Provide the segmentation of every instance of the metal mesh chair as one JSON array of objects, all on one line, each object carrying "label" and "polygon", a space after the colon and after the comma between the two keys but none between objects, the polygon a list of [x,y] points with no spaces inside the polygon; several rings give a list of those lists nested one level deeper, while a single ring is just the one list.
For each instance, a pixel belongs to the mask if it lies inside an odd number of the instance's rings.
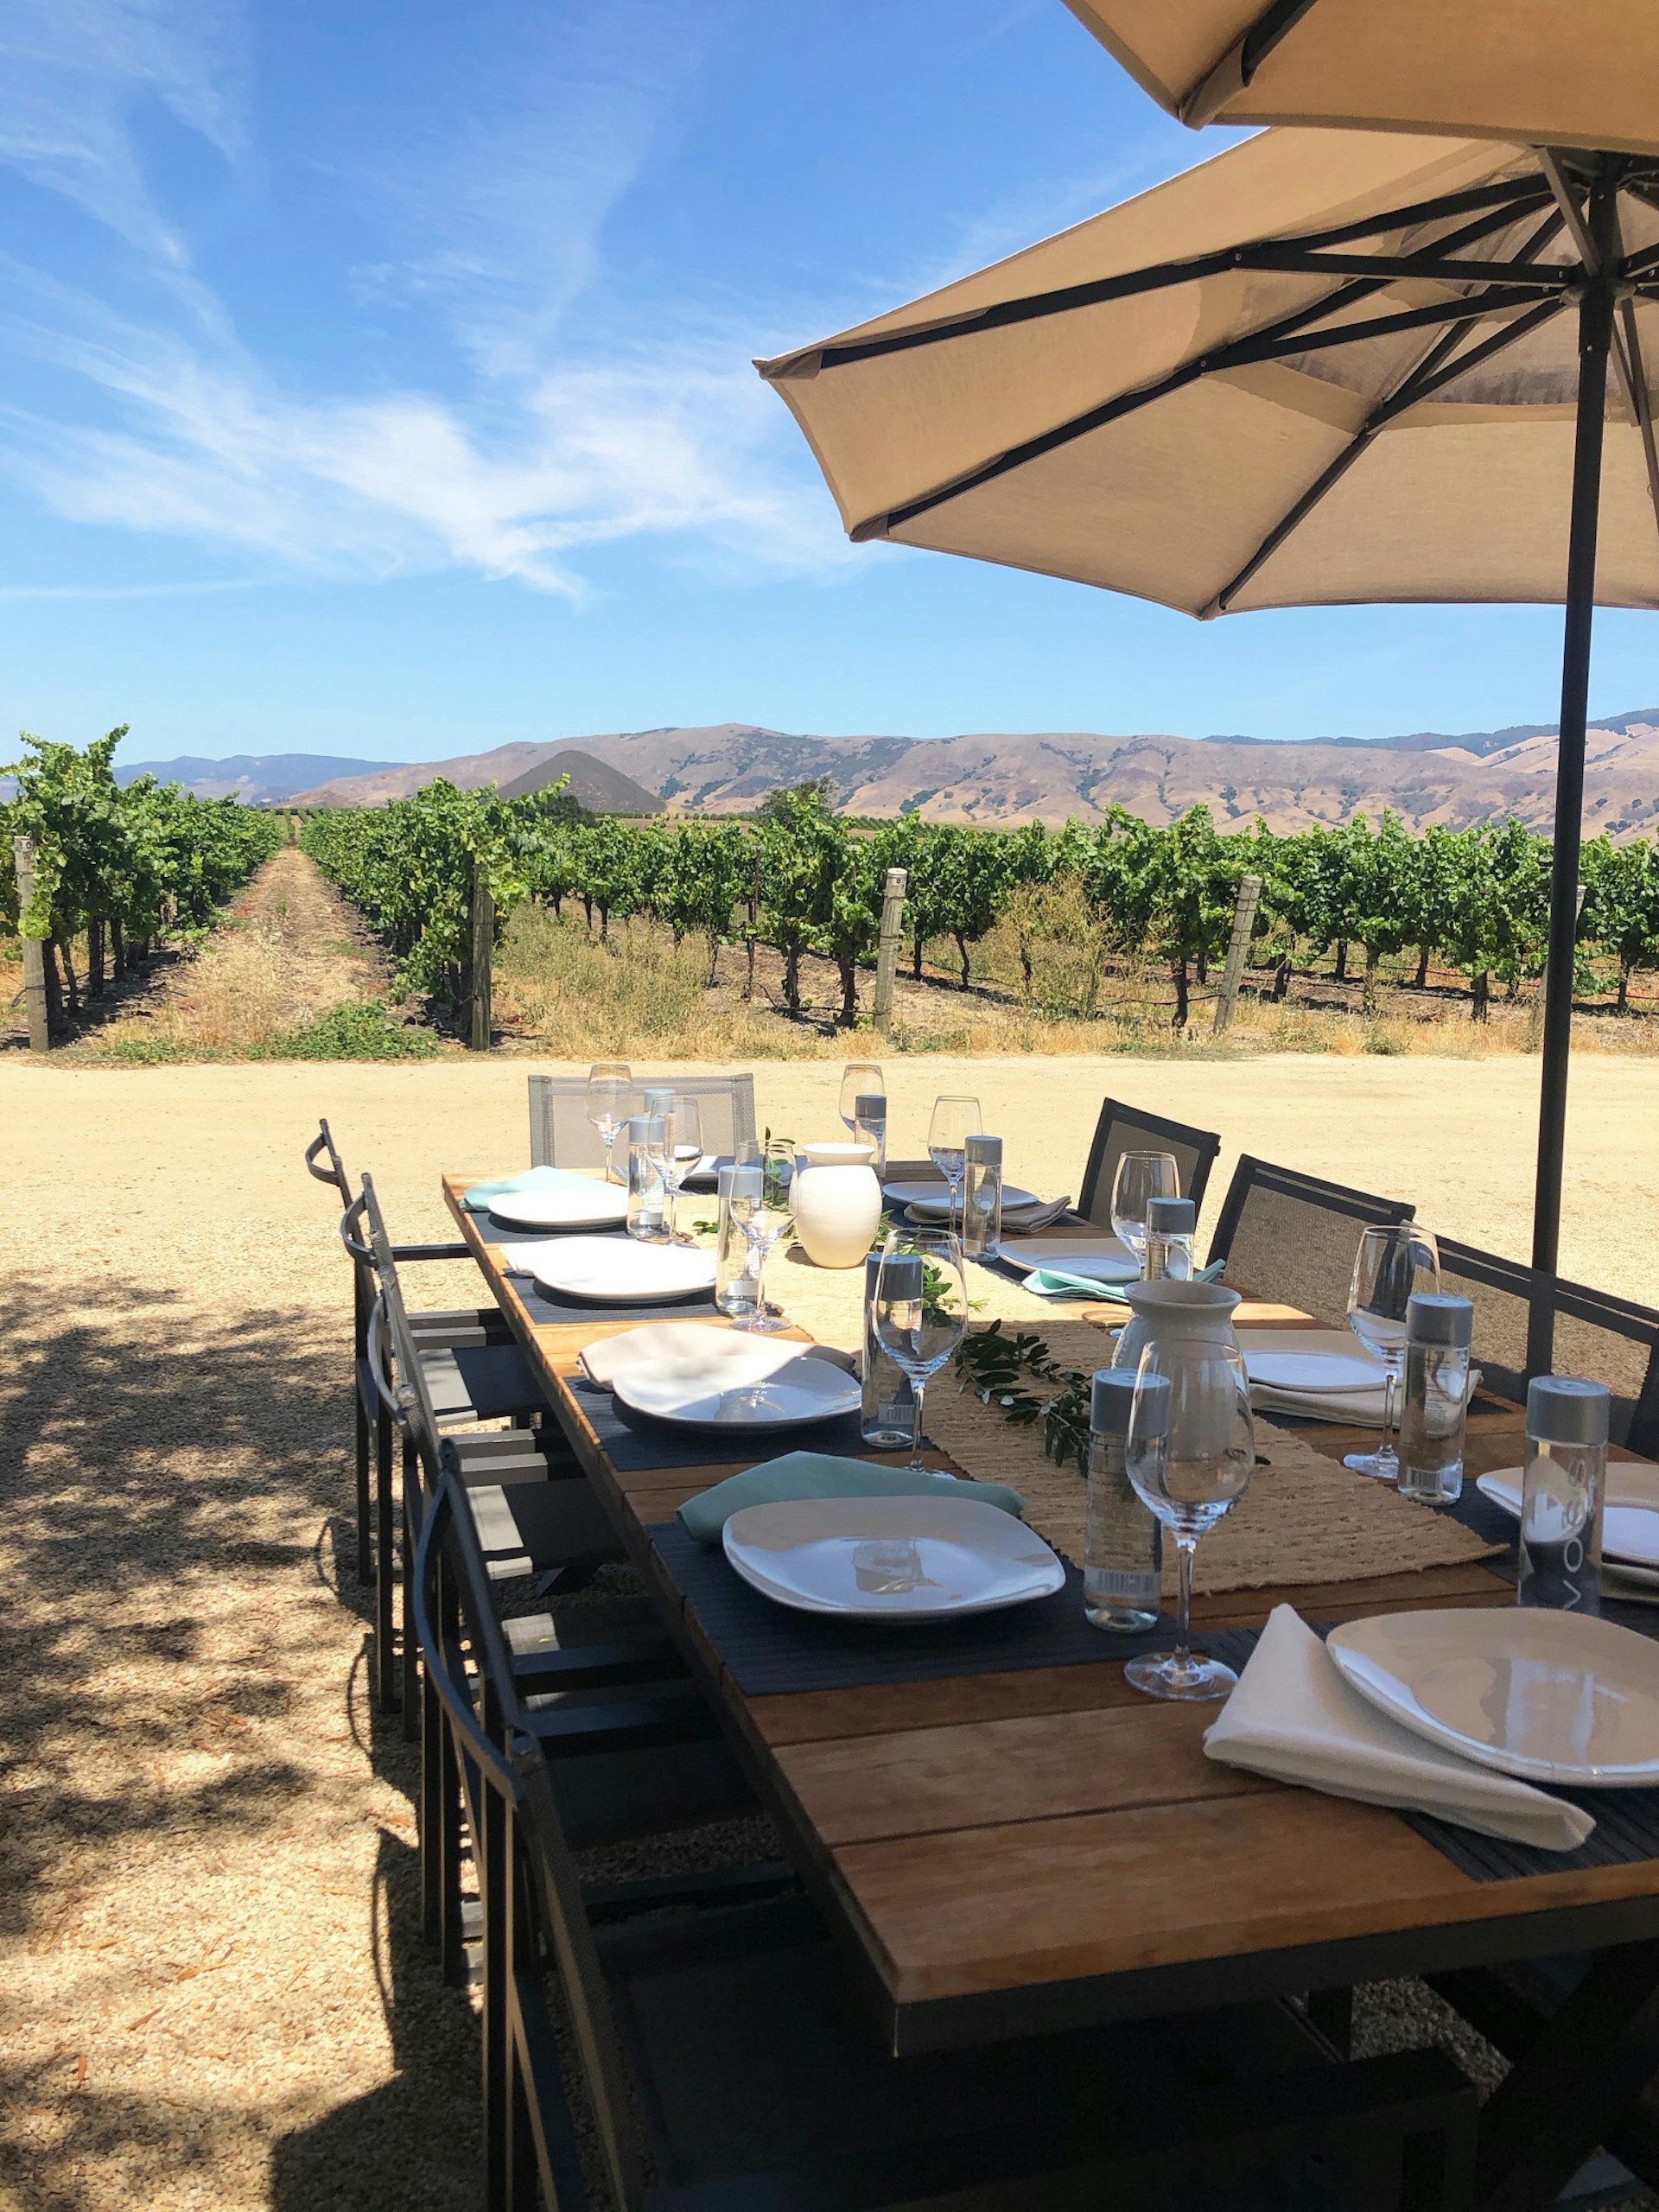
[{"label": "metal mesh chair", "polygon": [[[577,1169],[605,1166],[605,1144],[586,1116],[586,1077],[531,1076],[528,1082],[532,1163]],[[626,1110],[630,1116],[641,1113],[645,1090],[671,1087],[696,1098],[699,1107],[704,1152],[729,1154],[755,1136],[753,1078],[751,1074],[713,1075],[671,1071],[654,1078],[638,1078],[631,1087]]]},{"label": "metal mesh chair", "polygon": [[1530,1372],[1527,1353],[1529,1311],[1539,1294],[1552,1299],[1554,1309],[1554,1371],[1599,1380],[1611,1391],[1611,1440],[1647,1455],[1659,1454],[1659,1312],[1580,1284],[1555,1279],[1553,1287],[1530,1267],[1446,1238],[1439,1239],[1444,1291],[1470,1299],[1474,1307],[1472,1355],[1488,1391],[1523,1403]]},{"label": "metal mesh chair", "polygon": [[1284,1301],[1332,1325],[1344,1326],[1360,1233],[1367,1226],[1396,1224],[1414,1218],[1413,1205],[1348,1188],[1247,1155],[1241,1155],[1222,1208],[1209,1253],[1209,1262],[1225,1261],[1225,1282],[1249,1296]]},{"label": "metal mesh chair", "polygon": [[1077,1208],[1078,1214],[1095,1225],[1109,1228],[1111,1196],[1120,1159],[1128,1151],[1166,1151],[1177,1160],[1181,1194],[1201,1209],[1210,1173],[1221,1146],[1219,1135],[1148,1113],[1109,1097],[1103,1101],[1090,1150]]}]

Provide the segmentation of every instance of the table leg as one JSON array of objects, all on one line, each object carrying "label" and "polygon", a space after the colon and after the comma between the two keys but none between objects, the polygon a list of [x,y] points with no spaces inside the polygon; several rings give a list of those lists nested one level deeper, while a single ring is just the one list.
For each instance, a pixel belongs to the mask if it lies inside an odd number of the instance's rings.
[{"label": "table leg", "polygon": [[1659,2067],[1659,1942],[1649,1941],[1605,1951],[1489,2101],[1481,2117],[1478,2198],[1481,2212],[1544,2212],[1596,2145],[1604,2140]]}]

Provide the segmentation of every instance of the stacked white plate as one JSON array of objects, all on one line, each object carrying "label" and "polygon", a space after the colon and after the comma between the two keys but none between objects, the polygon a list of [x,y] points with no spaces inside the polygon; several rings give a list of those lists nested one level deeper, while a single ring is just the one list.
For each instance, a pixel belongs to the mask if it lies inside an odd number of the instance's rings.
[{"label": "stacked white plate", "polygon": [[514,1228],[570,1230],[620,1225],[626,1217],[626,1191],[619,1185],[572,1176],[567,1183],[541,1185],[520,1191],[502,1192],[489,1200],[489,1213],[498,1222]]},{"label": "stacked white plate", "polygon": [[725,1554],[741,1578],[777,1603],[809,1612],[913,1624],[1000,1609],[1052,1594],[1065,1586],[1065,1567],[1043,1539],[1010,1514],[973,1499],[878,1495],[856,1498],[799,1500],[750,1506],[731,1516],[722,1530]]},{"label": "stacked white plate", "polygon": [[[1659,1470],[1648,1465],[1613,1465],[1607,1468],[1607,1496],[1603,1516],[1603,1561],[1619,1580],[1636,1586],[1637,1590],[1659,1590]],[[1478,1477],[1476,1488],[1518,1520],[1522,1514],[1523,1470],[1516,1466]]]},{"label": "stacked white plate", "polygon": [[861,1402],[861,1383],[829,1350],[692,1324],[668,1324],[643,1327],[585,1348],[580,1358],[589,1378],[612,1388],[620,1403],[664,1422],[701,1429],[775,1431],[803,1427],[856,1410]]},{"label": "stacked white plate", "polygon": [[713,1288],[715,1273],[715,1255],[690,1246],[646,1243],[623,1238],[569,1236],[512,1248],[511,1265],[532,1274],[538,1287],[552,1294],[585,1303],[621,1305],[657,1302],[692,1297]]}]

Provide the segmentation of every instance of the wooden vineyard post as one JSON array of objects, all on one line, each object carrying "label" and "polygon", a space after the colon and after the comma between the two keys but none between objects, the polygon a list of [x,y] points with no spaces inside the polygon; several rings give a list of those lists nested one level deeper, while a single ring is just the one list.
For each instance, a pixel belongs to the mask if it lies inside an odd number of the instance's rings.
[{"label": "wooden vineyard post", "polygon": [[896,966],[902,939],[904,904],[907,885],[907,870],[896,867],[886,872],[879,940],[874,997],[874,1018],[876,1029],[884,1035],[890,1032]]},{"label": "wooden vineyard post", "polygon": [[1214,1014],[1214,1033],[1219,1035],[1230,1026],[1245,966],[1262,888],[1261,877],[1248,874],[1241,881],[1230,937]]},{"label": "wooden vineyard post", "polygon": [[[22,938],[23,988],[29,1046],[33,1051],[47,1051],[51,1042],[45,965],[46,946],[39,938]],[[26,911],[32,900],[34,886],[34,842],[29,836],[19,835],[13,837],[13,856],[18,891],[20,910]]]},{"label": "wooden vineyard post", "polygon": [[489,1051],[492,1039],[492,969],[494,930],[494,904],[482,870],[475,865],[473,881],[471,921],[471,991],[469,1046],[475,1051]]}]

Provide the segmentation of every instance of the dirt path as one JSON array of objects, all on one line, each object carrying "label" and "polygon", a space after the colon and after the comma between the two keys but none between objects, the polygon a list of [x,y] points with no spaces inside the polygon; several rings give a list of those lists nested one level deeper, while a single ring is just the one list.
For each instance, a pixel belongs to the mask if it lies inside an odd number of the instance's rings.
[{"label": "dirt path", "polygon": [[[302,1174],[299,1152],[327,1111],[353,1172],[372,1167],[400,1236],[442,1232],[438,1169],[517,1166],[526,1157],[525,1063],[203,1065],[129,1070],[31,1064],[0,1063],[8,1278],[1,1290],[0,1724],[11,1745],[0,1817],[0,2204],[10,2212],[472,2212],[474,2057],[466,2005],[442,1986],[416,1935],[410,1762],[399,1738],[371,1723],[363,1691],[365,1611],[350,1576],[346,1271],[329,1194]],[[1424,1219],[1507,1252],[1524,1250],[1536,1063],[1297,1059],[1201,1065],[1120,1059],[894,1063],[888,1071],[899,1146],[918,1148],[935,1091],[970,1089],[1008,1140],[1010,1172],[1044,1192],[1075,1188],[1099,1098],[1109,1092],[1224,1132],[1209,1219],[1239,1147],[1418,1199]],[[1591,1281],[1659,1301],[1659,1181],[1653,1158],[1659,1062],[1600,1060],[1574,1072],[1566,1260]],[[761,1116],[800,1137],[835,1128],[839,1066],[821,1062],[759,1069]],[[475,1276],[424,1270],[423,1304],[474,1302]]]}]

